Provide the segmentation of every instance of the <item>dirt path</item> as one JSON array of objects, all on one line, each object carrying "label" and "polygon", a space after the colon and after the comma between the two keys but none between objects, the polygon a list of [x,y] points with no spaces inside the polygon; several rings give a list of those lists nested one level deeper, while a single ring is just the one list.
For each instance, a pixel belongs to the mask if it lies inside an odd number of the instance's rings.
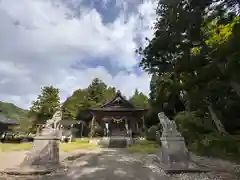
[{"label": "dirt path", "polygon": [[[152,161],[153,156],[146,156],[140,153],[130,153],[123,149],[101,149],[92,151],[86,150],[79,150],[69,153],[60,153],[61,159],[69,158],[65,163],[67,167],[58,170],[58,171],[48,175],[42,176],[8,176],[4,175],[0,176],[0,180],[79,180],[77,179],[86,180],[94,179],[99,180],[235,180],[239,180],[239,178],[234,178],[228,175],[230,174],[225,172],[197,173],[189,173],[174,175],[166,175],[159,167],[159,166]],[[12,153],[0,153],[0,163],[2,167],[10,166],[19,162],[23,159],[26,152],[16,152]],[[202,158],[193,157],[195,160],[202,161],[202,163],[213,164],[223,166],[232,166],[224,161],[219,162]]]},{"label": "dirt path", "polygon": [[2,171],[3,169],[15,167],[16,166],[22,162],[25,156],[28,151],[15,151],[11,152],[0,152],[0,170]]},{"label": "dirt path", "polygon": [[[10,152],[0,152],[0,171],[1,171],[7,168],[12,168],[18,166],[23,160],[28,152],[29,151],[14,151]],[[60,161],[62,161],[67,158],[70,157],[72,157],[79,154],[84,153],[97,152],[100,150],[88,150],[82,149],[84,150],[76,150],[69,152],[60,152]]]}]

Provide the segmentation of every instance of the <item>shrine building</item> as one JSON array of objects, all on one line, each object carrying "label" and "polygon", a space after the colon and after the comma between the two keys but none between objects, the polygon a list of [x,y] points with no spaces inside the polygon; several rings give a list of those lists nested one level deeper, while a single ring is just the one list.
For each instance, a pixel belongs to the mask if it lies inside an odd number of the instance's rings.
[{"label": "shrine building", "polygon": [[99,108],[93,108],[89,109],[89,110],[93,116],[91,124],[93,125],[95,120],[96,121],[97,121],[100,126],[104,128],[105,136],[132,136],[133,134],[137,136],[142,136],[144,132],[144,118],[148,110],[149,109],[143,108],[139,108],[135,107],[132,103],[127,100],[122,96],[120,91],[117,91],[117,92],[114,98],[110,101],[104,104]]}]

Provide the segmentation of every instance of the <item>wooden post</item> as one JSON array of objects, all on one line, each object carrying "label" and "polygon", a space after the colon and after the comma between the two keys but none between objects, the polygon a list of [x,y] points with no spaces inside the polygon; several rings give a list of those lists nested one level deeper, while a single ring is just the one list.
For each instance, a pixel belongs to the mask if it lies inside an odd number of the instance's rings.
[{"label": "wooden post", "polygon": [[137,133],[139,133],[139,125],[137,121],[136,123]]},{"label": "wooden post", "polygon": [[81,123],[81,139],[83,136],[83,123]]},{"label": "wooden post", "polygon": [[143,132],[146,137],[146,135],[147,130],[145,124],[144,114],[141,119],[142,119],[143,126],[144,132]]},{"label": "wooden post", "polygon": [[39,135],[41,130],[41,126],[43,125],[38,124],[36,127],[36,135]]},{"label": "wooden post", "polygon": [[39,135],[39,125],[37,125],[36,128],[36,135]]},{"label": "wooden post", "polygon": [[93,116],[91,124],[91,129],[90,136],[93,137],[93,133],[94,133],[93,129],[95,120],[95,115],[93,113]]}]

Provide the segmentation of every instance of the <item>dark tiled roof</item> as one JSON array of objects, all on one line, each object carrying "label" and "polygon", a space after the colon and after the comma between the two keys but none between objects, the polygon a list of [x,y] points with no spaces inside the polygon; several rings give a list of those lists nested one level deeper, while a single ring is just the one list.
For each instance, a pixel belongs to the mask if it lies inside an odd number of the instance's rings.
[{"label": "dark tiled roof", "polygon": [[4,124],[13,125],[18,125],[19,123],[15,120],[4,119],[0,119],[0,123]]},{"label": "dark tiled roof", "polygon": [[60,124],[64,126],[68,126],[73,124],[86,123],[84,121],[76,120],[62,120],[61,119]]},{"label": "dark tiled roof", "polygon": [[114,98],[110,101],[102,105],[101,108],[110,108],[108,107],[117,108],[115,109],[120,108],[128,108],[133,109],[135,108],[133,104],[124,98],[119,90],[118,90]]},{"label": "dark tiled roof", "polygon": [[96,111],[111,112],[136,112],[147,111],[147,109],[145,108],[138,108],[134,106],[131,102],[127,100],[122,96],[120,91],[117,91],[116,95],[115,96],[112,100],[107,103],[103,105],[99,108],[92,108],[88,110],[92,111]]},{"label": "dark tiled roof", "polygon": [[0,112],[0,123],[3,124],[13,125],[17,125],[18,124],[16,120],[12,120],[8,119],[7,118],[5,114],[1,112],[1,109]]},{"label": "dark tiled roof", "polygon": [[113,107],[105,107],[103,108],[93,108],[89,110],[92,111],[113,111],[118,112],[133,111],[146,111],[149,109],[141,108],[132,108],[134,109],[130,108],[126,108],[118,107],[119,108]]}]

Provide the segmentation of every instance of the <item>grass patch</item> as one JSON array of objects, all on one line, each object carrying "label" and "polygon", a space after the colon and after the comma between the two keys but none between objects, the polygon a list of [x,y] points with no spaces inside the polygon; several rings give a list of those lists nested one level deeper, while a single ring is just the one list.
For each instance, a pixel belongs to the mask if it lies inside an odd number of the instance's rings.
[{"label": "grass patch", "polygon": [[4,152],[15,151],[19,151],[30,150],[32,147],[32,143],[18,143],[20,144],[16,143],[17,144],[13,143],[2,143],[4,144],[0,144],[0,152]]},{"label": "grass patch", "polygon": [[[88,138],[84,138],[82,139],[75,139],[75,141],[70,143],[61,143],[60,146],[60,151],[65,152],[70,152],[74,150],[81,149],[94,149],[99,147],[95,144],[93,144],[89,143],[89,139]],[[13,143],[3,143],[1,144],[0,145],[0,152],[20,151],[29,150],[32,148],[32,143]]]},{"label": "grass patch", "polygon": [[77,139],[73,142],[69,143],[64,143],[60,144],[60,151],[67,152],[68,152],[79,149],[94,149],[99,147],[95,144],[93,144],[89,143],[89,139],[87,138],[83,138],[85,139]]},{"label": "grass patch", "polygon": [[140,140],[138,141],[134,144],[133,145],[128,147],[128,150],[132,152],[139,152],[148,154],[152,153],[156,153],[159,150],[160,146],[156,143],[158,142],[146,140]]}]

